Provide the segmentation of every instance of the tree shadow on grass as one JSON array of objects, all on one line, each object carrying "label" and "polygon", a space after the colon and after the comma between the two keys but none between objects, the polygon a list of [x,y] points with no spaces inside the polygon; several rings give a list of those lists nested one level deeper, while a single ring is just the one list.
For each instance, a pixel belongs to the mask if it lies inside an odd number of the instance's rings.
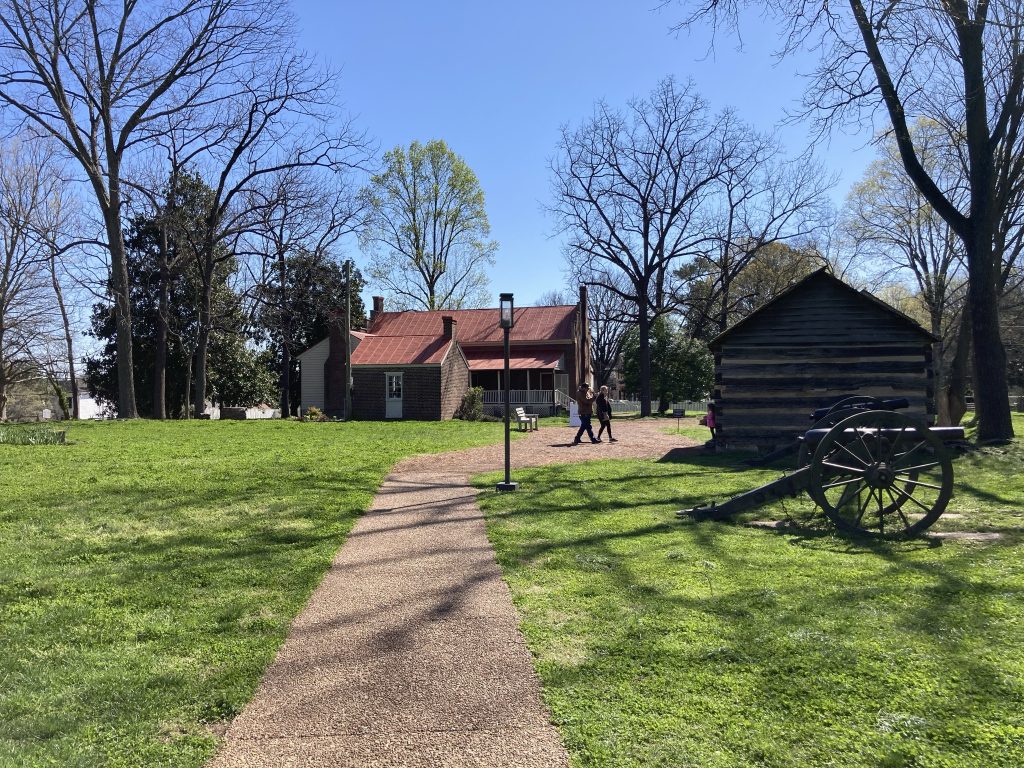
[{"label": "tree shadow on grass", "polygon": [[[562,498],[569,484],[530,493],[530,502],[489,513],[498,521],[559,519],[559,525],[536,529],[545,538],[520,540],[513,536],[503,563],[529,579],[528,570],[574,567],[606,616],[590,616],[602,629],[588,638],[583,656],[561,664],[557,657],[544,659],[545,683],[557,690],[554,716],[572,724],[576,716],[560,707],[560,697],[614,701],[616,691],[631,690],[616,720],[625,722],[640,696],[646,712],[688,712],[686,700],[658,699],[664,693],[645,693],[645,687],[675,675],[659,665],[678,669],[677,685],[686,689],[690,677],[728,689],[734,678],[737,691],[713,702],[702,689],[685,694],[709,706],[727,738],[721,743],[740,760],[772,726],[734,729],[732,723],[776,723],[779,703],[796,718],[773,737],[783,750],[804,750],[822,760],[835,749],[887,753],[909,742],[927,754],[985,760],[978,743],[963,738],[975,725],[995,729],[1018,708],[1006,687],[1013,674],[995,649],[1007,649],[1005,635],[997,627],[1009,604],[1024,604],[1024,592],[1011,573],[985,568],[991,558],[1013,558],[1018,544],[1004,541],[982,547],[943,544],[932,540],[890,541],[840,535],[829,528],[798,524],[783,530],[747,530],[720,522],[691,523],[666,519],[601,530],[603,516],[653,504],[649,498],[637,502],[636,489],[669,478],[682,484],[681,492],[660,507],[692,505],[702,495],[691,486],[704,475],[720,474],[722,458],[678,453],[664,462],[687,466],[669,476],[643,471],[623,477],[602,477],[591,487],[584,483],[573,499]],[[684,645],[683,658],[665,655],[665,639],[695,614],[711,617],[713,636]],[[681,556],[666,560],[660,573],[628,552],[662,553],[678,541]],[[897,725],[905,709],[907,728],[929,728],[928,732],[904,733],[884,720],[894,708]],[[653,731],[619,734],[641,752]],[[546,633],[558,631],[539,614],[526,616]],[[766,567],[756,540],[762,538],[774,564]],[[654,719],[651,727],[662,735],[674,728]],[[542,474],[524,485],[541,484]]]}]

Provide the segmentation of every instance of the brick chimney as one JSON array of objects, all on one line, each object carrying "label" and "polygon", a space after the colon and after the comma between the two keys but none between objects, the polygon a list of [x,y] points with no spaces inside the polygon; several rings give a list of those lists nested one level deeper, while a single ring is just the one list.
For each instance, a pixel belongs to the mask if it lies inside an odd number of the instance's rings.
[{"label": "brick chimney", "polygon": [[329,350],[324,366],[324,410],[327,415],[334,417],[343,417],[345,405],[345,390],[347,379],[347,373],[345,363],[344,312],[333,311],[329,313]]},{"label": "brick chimney", "polygon": [[451,316],[445,315],[447,316],[442,316],[443,330],[443,336],[447,339],[456,340],[457,332],[457,321]]},{"label": "brick chimney", "polygon": [[372,327],[377,317],[384,312],[384,297],[380,296],[373,296],[372,299],[373,305],[369,315],[369,325]]}]

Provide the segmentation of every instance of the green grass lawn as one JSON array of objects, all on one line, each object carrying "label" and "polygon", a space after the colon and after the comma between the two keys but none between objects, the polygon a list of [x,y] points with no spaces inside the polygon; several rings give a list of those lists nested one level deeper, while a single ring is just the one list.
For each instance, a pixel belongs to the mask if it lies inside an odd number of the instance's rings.
[{"label": "green grass lawn", "polygon": [[722,768],[728,766],[1017,768],[1024,764],[1024,440],[975,452],[956,460],[957,492],[947,511],[964,515],[963,520],[941,519],[935,529],[998,530],[1004,537],[996,543],[920,541],[889,543],[841,537],[813,516],[810,503],[790,499],[749,517],[792,519],[797,525],[781,532],[723,523],[678,521],[673,511],[751,488],[780,474],[778,469],[742,470],[737,455],[681,457],[673,461],[621,461],[517,471],[518,494],[482,494],[491,537],[518,607],[548,703],[577,767],[639,766]]},{"label": "green grass lawn", "polygon": [[704,414],[689,414],[684,418],[676,419],[669,416],[660,416],[665,422],[660,431],[669,434],[680,434],[699,443],[703,443],[710,439],[710,432],[708,428],[699,424],[699,420]]},{"label": "green grass lawn", "polygon": [[67,445],[0,446],[0,766],[198,766],[214,752],[217,731],[246,703],[296,615],[391,465],[402,456],[500,441],[502,424],[433,423],[139,422],[70,425]]}]

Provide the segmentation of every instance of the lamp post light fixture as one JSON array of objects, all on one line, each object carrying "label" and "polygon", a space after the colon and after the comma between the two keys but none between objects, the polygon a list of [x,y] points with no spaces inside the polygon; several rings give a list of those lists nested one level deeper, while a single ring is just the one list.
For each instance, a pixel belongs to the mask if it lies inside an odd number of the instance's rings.
[{"label": "lamp post light fixture", "polygon": [[512,293],[501,293],[499,304],[499,324],[504,333],[504,442],[505,476],[504,481],[497,484],[496,489],[501,492],[517,491],[518,483],[512,482],[510,476],[510,331],[514,324],[514,305]]}]

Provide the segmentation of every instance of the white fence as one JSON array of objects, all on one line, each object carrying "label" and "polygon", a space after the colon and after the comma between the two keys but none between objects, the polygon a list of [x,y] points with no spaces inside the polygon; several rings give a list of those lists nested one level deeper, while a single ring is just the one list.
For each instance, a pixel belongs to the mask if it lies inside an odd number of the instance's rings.
[{"label": "white fence", "polygon": [[681,411],[687,415],[702,415],[706,413],[707,409],[707,401],[683,401],[670,404],[669,409],[672,412]]},{"label": "white fence", "polygon": [[[1024,395],[1011,395],[1009,398],[1009,402],[1011,411],[1020,412],[1024,412]],[[970,396],[966,398],[966,406],[968,411],[974,411],[975,407],[974,398]]]},{"label": "white fence", "polygon": [[[514,405],[531,405],[535,404],[552,405],[554,401],[554,393],[550,390],[518,390],[514,389],[509,391],[510,397],[510,403]],[[483,394],[483,404],[488,405],[504,405],[504,390],[485,390]]]}]

